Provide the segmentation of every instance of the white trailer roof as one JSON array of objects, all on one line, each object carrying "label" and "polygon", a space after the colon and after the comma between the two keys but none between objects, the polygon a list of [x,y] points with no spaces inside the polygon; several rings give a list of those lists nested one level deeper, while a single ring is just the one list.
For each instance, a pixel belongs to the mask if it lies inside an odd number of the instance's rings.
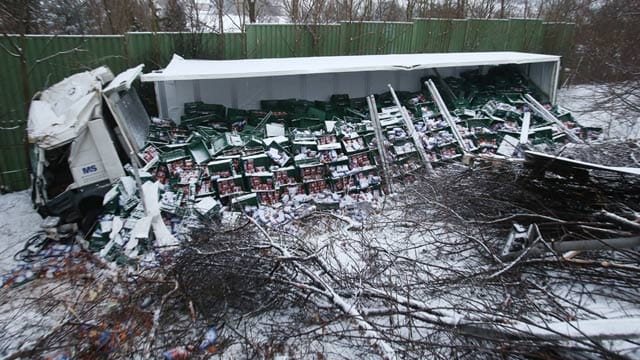
[{"label": "white trailer roof", "polygon": [[171,61],[165,69],[140,76],[143,82],[150,82],[180,80],[226,79],[311,74],[374,71],[415,70],[419,69],[507,64],[519,64],[549,62],[557,62],[561,56],[516,52],[465,52],[461,53],[394,54],[390,55],[374,55],[310,57],[226,60],[196,60],[184,59],[175,54]]}]

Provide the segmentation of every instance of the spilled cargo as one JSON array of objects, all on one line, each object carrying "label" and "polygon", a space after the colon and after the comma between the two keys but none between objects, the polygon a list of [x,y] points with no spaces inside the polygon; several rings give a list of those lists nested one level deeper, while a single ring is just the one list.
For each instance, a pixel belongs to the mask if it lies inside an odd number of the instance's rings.
[{"label": "spilled cargo", "polygon": [[[104,116],[97,102],[85,122],[105,123],[103,134],[112,142],[104,142],[92,152],[84,151],[81,174],[105,172],[108,176],[81,184],[72,172],[66,189],[57,194],[49,192],[53,181],[47,177],[49,136],[36,136],[48,128],[41,124],[30,129],[34,150],[36,203],[47,213],[66,215],[65,210],[73,209],[66,221],[78,221],[78,214],[84,214],[85,231],[92,231],[88,247],[109,260],[121,262],[143,261],[150,250],[170,248],[187,239],[190,229],[207,219],[226,218],[235,212],[246,213],[265,226],[281,227],[316,210],[340,210],[355,219],[362,219],[370,207],[356,205],[362,202],[375,205],[398,184],[408,181],[418,172],[461,160],[468,164],[478,158],[503,159],[522,158],[525,150],[547,151],[559,143],[588,141],[598,137],[599,129],[581,127],[565,109],[538,102],[546,97],[515,65],[492,66],[486,71],[470,70],[448,77],[433,75],[415,78],[419,91],[396,91],[389,85],[389,91],[365,97],[353,97],[349,94],[333,94],[327,100],[285,99],[260,99],[260,109],[244,109],[196,101],[183,103],[178,121],[148,117],[132,85],[141,72],[141,67],[130,69],[109,83],[100,83],[91,90],[103,96],[112,116]],[[81,134],[88,133],[95,139],[91,125],[59,141],[63,145],[71,144],[71,153],[76,152]],[[78,160],[73,155],[56,162],[66,172]],[[96,189],[100,183],[100,191],[92,191],[92,202],[85,202],[86,189]],[[99,216],[87,219],[92,210],[103,207]],[[70,193],[65,207],[57,198]]]}]

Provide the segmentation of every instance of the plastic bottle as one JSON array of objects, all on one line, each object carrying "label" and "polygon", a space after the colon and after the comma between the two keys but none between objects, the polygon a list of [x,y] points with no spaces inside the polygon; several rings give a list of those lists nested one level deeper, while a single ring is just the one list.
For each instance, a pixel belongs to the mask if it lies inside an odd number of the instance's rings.
[{"label": "plastic bottle", "polygon": [[163,353],[164,359],[167,360],[186,360],[191,356],[191,352],[186,349],[187,348],[180,346],[182,347],[177,347],[169,350]]},{"label": "plastic bottle", "polygon": [[199,347],[200,350],[204,350],[214,344],[217,339],[217,331],[215,327],[210,327],[207,331],[204,336],[204,338]]}]

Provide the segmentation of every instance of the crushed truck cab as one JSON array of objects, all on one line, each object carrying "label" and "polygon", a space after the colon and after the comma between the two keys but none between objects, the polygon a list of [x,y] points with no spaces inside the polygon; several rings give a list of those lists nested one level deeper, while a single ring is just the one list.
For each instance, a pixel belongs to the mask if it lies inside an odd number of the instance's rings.
[{"label": "crushed truck cab", "polygon": [[32,169],[32,200],[39,213],[44,216],[61,216],[66,222],[79,222],[90,226],[101,207],[103,195],[110,189],[112,184],[125,175],[125,164],[131,161],[128,154],[135,153],[141,144],[141,139],[146,138],[150,121],[132,84],[141,73],[143,64],[115,76],[106,66],[76,74],[35,95],[30,105],[27,129]]}]

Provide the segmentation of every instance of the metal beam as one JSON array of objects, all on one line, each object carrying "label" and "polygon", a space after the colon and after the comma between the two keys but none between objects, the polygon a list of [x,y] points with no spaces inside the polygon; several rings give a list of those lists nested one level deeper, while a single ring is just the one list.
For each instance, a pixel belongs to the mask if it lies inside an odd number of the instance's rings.
[{"label": "metal beam", "polygon": [[386,153],[384,145],[384,138],[382,132],[382,130],[378,116],[377,106],[373,95],[366,96],[373,128],[375,134],[377,147],[380,159],[382,166],[383,177],[387,185],[388,192],[392,193],[393,191],[391,178],[389,174],[389,167],[387,162]]},{"label": "metal beam", "polygon": [[530,107],[530,108],[544,119],[553,123],[560,128],[560,130],[568,136],[573,142],[578,143],[583,143],[585,142],[570,130],[558,119],[541,104],[534,98],[529,94],[525,94],[524,97],[525,101]]},{"label": "metal beam", "polygon": [[394,102],[398,108],[402,116],[404,123],[407,128],[415,146],[429,176],[435,175],[434,171],[429,158],[424,148],[422,140],[416,130],[412,121],[409,117],[406,108],[402,106],[392,86],[388,83],[388,87],[393,98]]},{"label": "metal beam", "polygon": [[458,131],[456,124],[452,117],[437,88],[431,79],[430,79],[425,82],[425,84],[428,88],[432,98],[436,103],[442,116],[449,125],[452,133],[456,139],[462,151],[466,154],[471,149],[467,149],[462,137]]}]

